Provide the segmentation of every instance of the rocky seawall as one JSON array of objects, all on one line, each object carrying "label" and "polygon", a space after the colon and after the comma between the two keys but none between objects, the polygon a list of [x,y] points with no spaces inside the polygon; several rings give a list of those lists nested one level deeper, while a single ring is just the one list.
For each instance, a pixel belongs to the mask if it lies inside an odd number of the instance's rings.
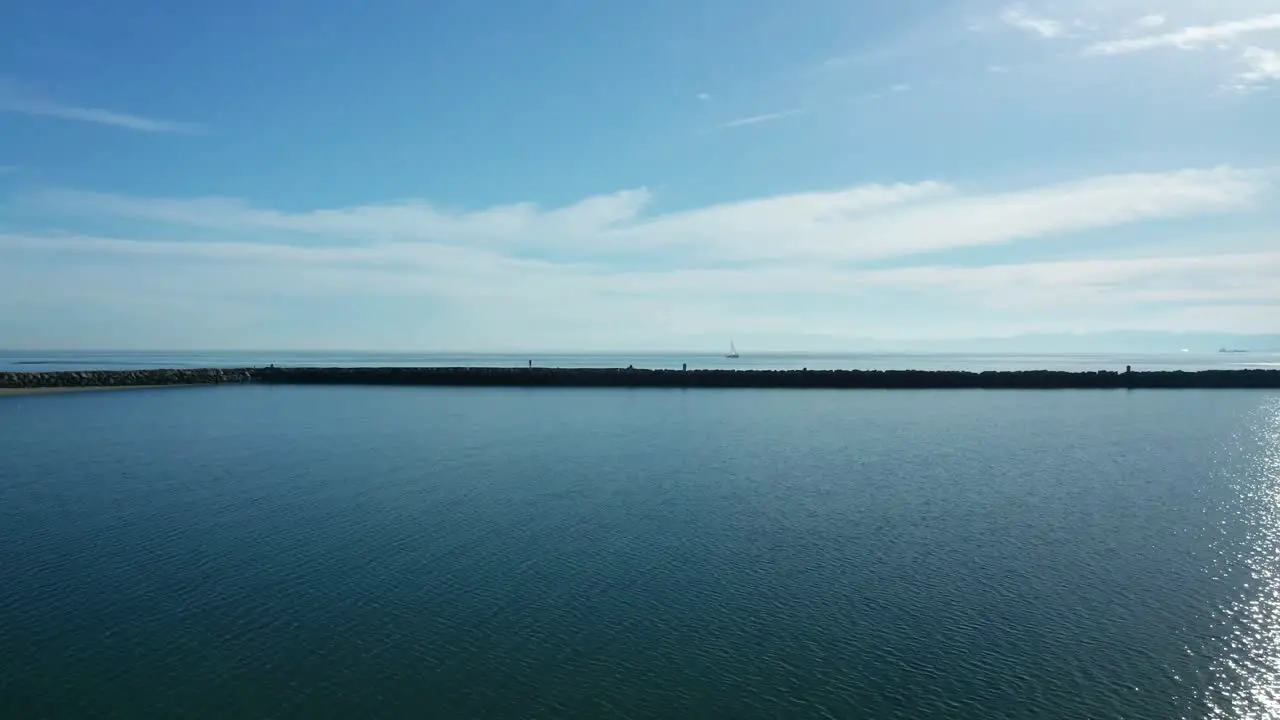
[{"label": "rocky seawall", "polygon": [[469,386],[574,387],[763,388],[866,389],[1022,388],[1026,389],[1111,388],[1280,388],[1280,370],[1244,370],[1185,372],[1122,372],[994,371],[986,372],[938,371],[804,370],[686,370],[510,368],[468,368],[271,368],[250,370],[254,381],[289,384],[434,385]]},{"label": "rocky seawall", "polygon": [[0,388],[10,389],[77,388],[185,385],[201,385],[248,381],[251,376],[247,369],[156,369],[152,370],[109,370],[87,371],[23,372],[0,372]]},{"label": "rocky seawall", "polygon": [[849,389],[978,389],[1269,388],[1280,389],[1280,370],[1230,370],[1133,372],[999,371],[977,372],[953,371],[801,370],[688,370],[509,368],[460,367],[398,368],[265,368],[133,370],[68,372],[0,373],[0,388],[69,388],[215,384],[247,382],[277,384],[554,387],[774,388]]}]

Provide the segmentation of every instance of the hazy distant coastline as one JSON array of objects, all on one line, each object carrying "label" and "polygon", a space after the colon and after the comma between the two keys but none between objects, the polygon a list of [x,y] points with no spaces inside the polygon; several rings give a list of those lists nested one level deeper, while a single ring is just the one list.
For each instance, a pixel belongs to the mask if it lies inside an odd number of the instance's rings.
[{"label": "hazy distant coastline", "polygon": [[420,352],[282,350],[136,351],[0,350],[0,372],[134,370],[265,367],[273,364],[279,367],[525,367],[531,361],[535,367],[581,368],[714,369],[737,370],[944,370],[948,371],[1047,370],[1082,372],[1124,369],[1127,365],[1142,371],[1171,370],[1221,370],[1280,367],[1280,354],[1254,350],[1246,354],[1218,353],[1216,348],[1203,352],[1014,353],[1010,352],[769,352],[739,340],[740,358],[726,358],[724,350],[572,352],[515,352],[493,353],[426,351]]}]

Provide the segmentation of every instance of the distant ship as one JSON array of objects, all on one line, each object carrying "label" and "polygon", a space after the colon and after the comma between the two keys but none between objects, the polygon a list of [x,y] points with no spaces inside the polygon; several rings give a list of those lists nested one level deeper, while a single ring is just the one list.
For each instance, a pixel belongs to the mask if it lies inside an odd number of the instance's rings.
[{"label": "distant ship", "polygon": [[1245,353],[1249,351],[1241,349],[1236,349],[1220,348],[1218,352],[1221,353]]},{"label": "distant ship", "polygon": [[730,344],[730,348],[729,352],[726,356],[727,358],[734,359],[739,358],[740,356],[732,339],[731,338]]}]

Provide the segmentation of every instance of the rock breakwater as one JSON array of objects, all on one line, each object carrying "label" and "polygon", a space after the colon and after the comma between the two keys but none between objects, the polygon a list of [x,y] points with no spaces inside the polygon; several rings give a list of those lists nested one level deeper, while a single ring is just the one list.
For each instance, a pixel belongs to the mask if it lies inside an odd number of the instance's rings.
[{"label": "rock breakwater", "polygon": [[251,370],[253,380],[273,383],[306,384],[417,385],[561,387],[601,387],[905,389],[985,388],[990,389],[1150,388],[1280,388],[1280,370],[1211,370],[1195,372],[1131,372],[999,371],[977,372],[949,371],[810,370],[685,370],[438,367],[434,368],[272,368]]},{"label": "rock breakwater", "polygon": [[425,367],[392,367],[388,368],[262,368],[216,369],[117,370],[66,372],[0,373],[0,388],[70,388],[216,384],[250,382],[281,384],[554,387],[876,389],[1035,389],[1280,388],[1280,370],[1229,370],[1130,372],[1003,371],[757,370],[682,370],[555,368]]},{"label": "rock breakwater", "polygon": [[0,372],[0,388],[11,389],[75,388],[186,385],[198,385],[248,381],[252,377],[247,369],[206,369],[97,370],[93,371],[16,372]]}]

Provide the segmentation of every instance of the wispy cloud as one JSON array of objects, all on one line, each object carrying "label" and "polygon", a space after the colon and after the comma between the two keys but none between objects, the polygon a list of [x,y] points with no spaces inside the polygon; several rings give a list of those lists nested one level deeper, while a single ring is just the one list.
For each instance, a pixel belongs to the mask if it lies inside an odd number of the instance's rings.
[{"label": "wispy cloud", "polygon": [[[1014,27],[1039,38],[1056,41],[1054,46],[1074,46],[1067,54],[1039,55],[1037,62],[1069,72],[1072,58],[1142,56],[1170,76],[1180,76],[1199,83],[1210,73],[1220,73],[1217,80],[1218,90],[1252,92],[1276,80],[1270,45],[1252,39],[1257,35],[1280,32],[1280,15],[1273,0],[1167,0],[1157,3],[1152,0],[1026,0],[994,11],[969,26],[979,32],[998,26]],[[1158,50],[1205,51],[1205,58],[1195,73],[1171,64],[1179,62],[1174,54],[1159,55]],[[1009,56],[1026,50],[992,43],[992,47]],[[1007,61],[988,66],[989,69],[1010,67]],[[1094,66],[1079,66],[1082,71],[1097,71]]]},{"label": "wispy cloud", "polygon": [[161,119],[97,108],[75,106],[24,96],[0,86],[0,110],[9,112],[96,124],[153,133],[198,134],[206,129],[200,124]]},{"label": "wispy cloud", "polygon": [[[500,335],[535,346],[545,337],[585,331],[614,340],[619,324],[643,336],[671,339],[731,326],[799,332],[840,328],[853,315],[859,333],[895,335],[901,318],[879,321],[894,300],[909,301],[922,315],[912,335],[938,334],[940,327],[924,327],[925,316],[946,323],[981,321],[978,334],[1004,323],[1019,322],[1041,331],[1078,328],[1087,317],[1092,329],[1133,328],[1143,323],[1179,324],[1179,329],[1274,331],[1280,300],[1280,253],[1266,251],[977,265],[932,265],[879,270],[824,264],[767,264],[738,267],[620,270],[598,265],[519,260],[482,250],[436,246],[352,248],[276,247],[245,243],[148,242],[95,236],[45,237],[0,234],[0,253],[51,253],[60,257],[54,288],[95,288],[84,300],[85,312],[92,315],[95,306],[122,297],[180,302],[183,324],[198,322],[230,297],[251,307],[253,298],[310,297],[389,298],[401,303],[432,298],[450,301],[449,343],[462,328],[504,328]],[[802,313],[743,311],[742,301],[777,306],[801,295],[819,301]],[[49,282],[0,265],[0,280],[31,291],[25,302],[47,295],[34,283]],[[1249,313],[1199,311],[1205,326],[1190,327],[1181,313],[1225,303]],[[115,274],[96,271],[97,264],[75,258],[130,257]],[[325,329],[342,320],[326,317]]]},{"label": "wispy cloud", "polygon": [[[388,344],[488,347],[499,341],[527,347],[583,346],[585,337],[605,347],[670,345],[731,327],[749,333],[835,333],[855,319],[858,334],[998,333],[1021,326],[1044,330],[1163,324],[1185,329],[1199,323],[1258,328],[1269,316],[1257,309],[1235,314],[1193,307],[1219,304],[1248,309],[1280,302],[1280,258],[1273,235],[1231,244],[1233,255],[1218,248],[1223,236],[1169,253],[1148,245],[1146,255],[1131,256],[1121,244],[1104,257],[1097,248],[1054,262],[972,263],[929,253],[1016,243],[1032,257],[1039,239],[1187,217],[1209,218],[1265,206],[1272,198],[1271,171],[1222,167],[1159,173],[1106,175],[1047,185],[975,193],[942,181],[859,185],[838,190],[768,196],[668,213],[648,215],[652,195],[643,189],[590,197],[558,208],[519,203],[467,211],[448,210],[420,201],[290,212],[226,198],[159,199],[61,191],[28,196],[12,217],[43,217],[57,227],[95,226],[103,215],[129,219],[129,236],[25,232],[0,233],[0,299],[0,318],[27,317],[32,305],[76,306],[80,321],[120,327],[121,316],[164,333],[168,343],[245,343],[244,326],[299,333],[297,343]],[[309,326],[283,316],[275,326],[256,319],[292,297],[318,302],[385,303],[359,318],[329,315]],[[274,336],[253,337],[258,343],[292,343]],[[385,315],[385,337],[369,335]],[[218,308],[239,307],[234,323]],[[170,317],[156,307],[182,308]]]},{"label": "wispy cloud", "polygon": [[1067,26],[1059,21],[1030,14],[1026,7],[1022,5],[1012,5],[1002,10],[998,19],[1005,24],[1043,38],[1055,38],[1063,36],[1067,30]]},{"label": "wispy cloud", "polygon": [[745,117],[732,120],[721,124],[717,127],[721,129],[727,129],[753,125],[775,121],[804,114],[808,111],[804,108],[797,108],[788,110]]},{"label": "wispy cloud", "polygon": [[1230,88],[1244,92],[1256,90],[1271,81],[1280,81],[1280,52],[1255,46],[1245,47],[1241,54],[1241,60],[1246,69],[1237,75],[1233,82],[1229,84]]},{"label": "wispy cloud", "polygon": [[[896,287],[915,291],[937,289],[953,292],[987,292],[997,294],[1022,288],[1077,288],[1093,292],[1144,292],[1152,289],[1137,282],[1159,275],[1166,286],[1177,285],[1192,299],[1240,299],[1241,289],[1280,302],[1280,284],[1270,285],[1271,278],[1280,276],[1280,251],[1231,252],[970,265],[929,264],[885,269],[851,268],[817,264],[767,264],[733,267],[620,270],[589,263],[568,264],[513,258],[489,250],[443,246],[298,247],[242,242],[161,242],[88,235],[45,236],[0,233],[0,247],[57,252],[78,251],[159,257],[183,257],[201,261],[228,261],[388,271],[384,278],[399,274],[417,283],[416,271],[429,270],[471,282],[481,278],[511,280],[518,274],[567,281],[595,278],[594,288],[630,292],[747,292],[786,293],[807,291],[856,295],[872,287]],[[396,293],[423,289],[405,282],[381,286]],[[1216,282],[1202,283],[1203,270],[1218,276]],[[488,290],[499,296],[511,288],[496,286]],[[740,281],[756,279],[748,291]]]},{"label": "wispy cloud", "polygon": [[[1276,0],[1051,0],[1018,0],[1011,3],[994,0],[967,4],[961,12],[939,12],[884,45],[895,50],[891,57],[909,62],[945,63],[954,59],[957,74],[986,68],[985,77],[1018,67],[1071,72],[1070,64],[1083,56],[1145,55],[1160,48],[1201,49],[1218,51],[1203,71],[1219,71],[1221,83],[1239,70],[1230,66],[1238,60],[1246,45],[1275,47],[1267,42],[1246,42],[1252,35],[1280,30],[1280,14],[1276,14]],[[866,51],[830,58],[817,68],[823,70],[869,67],[891,55]],[[1168,68],[1168,74],[1185,77],[1192,82],[1201,82],[1206,73],[1189,73],[1183,68]],[[1034,44],[1008,42],[1010,29],[1041,41]],[[1096,67],[1078,65],[1080,71],[1096,71]],[[1171,58],[1153,59],[1148,62],[1176,62]]]},{"label": "wispy cloud", "polygon": [[702,101],[708,101],[711,99],[711,95],[705,92],[701,92],[696,95],[696,99]]},{"label": "wispy cloud", "polygon": [[1163,26],[1166,22],[1165,16],[1160,14],[1151,14],[1139,18],[1135,23],[1136,26],[1146,29],[1153,29]]},{"label": "wispy cloud", "polygon": [[415,241],[490,242],[546,235],[574,242],[635,220],[652,199],[645,187],[611,194],[590,197],[568,206],[545,210],[529,202],[502,205],[471,212],[450,211],[426,202],[416,200],[294,213],[255,207],[239,199],[219,197],[180,198],[144,198],[75,191],[44,191],[27,196],[26,201],[36,208],[87,215],[105,215],[228,231],[279,232],[371,241]]},{"label": "wispy cloud", "polygon": [[1280,30],[1280,14],[1268,14],[1245,19],[1225,21],[1216,24],[1188,27],[1173,32],[1097,42],[1087,46],[1083,51],[1085,55],[1120,55],[1164,48],[1193,49],[1213,44],[1228,43],[1250,34]]},{"label": "wispy cloud", "polygon": [[1147,221],[1217,214],[1251,207],[1271,191],[1271,172],[1223,167],[1173,172],[1112,175],[1012,191],[970,194],[943,182],[856,186],[842,190],[767,197],[648,217],[642,215],[652,198],[644,188],[589,198],[565,207],[546,209],[527,203],[499,206],[467,213],[450,212],[421,201],[289,213],[224,198],[169,199],[127,197],[70,191],[48,191],[26,197],[28,207],[58,214],[110,215],[264,236],[270,232],[328,237],[353,242],[416,242],[553,251],[600,260],[626,253],[679,250],[686,262],[844,260],[902,257],[943,250],[1005,243]]}]

